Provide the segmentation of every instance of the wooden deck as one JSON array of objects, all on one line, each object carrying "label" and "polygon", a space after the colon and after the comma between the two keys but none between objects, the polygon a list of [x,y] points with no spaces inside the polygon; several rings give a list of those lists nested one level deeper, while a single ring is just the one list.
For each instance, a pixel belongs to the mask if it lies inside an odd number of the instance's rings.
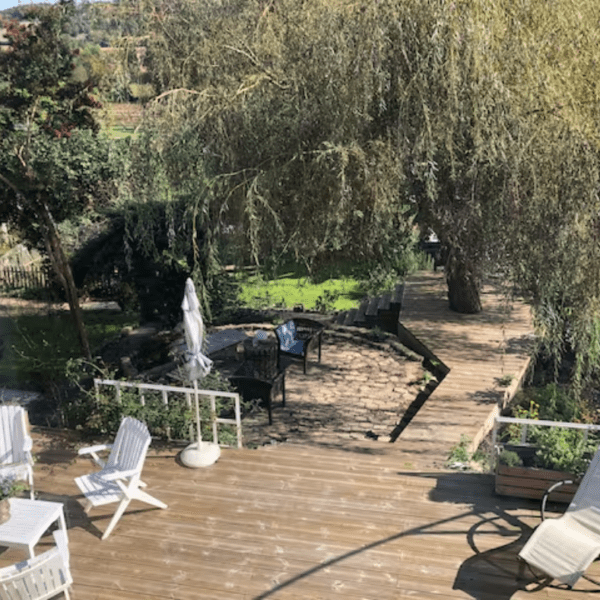
[{"label": "wooden deck", "polygon": [[[423,274],[408,286],[402,321],[452,370],[395,444],[371,441],[350,444],[344,449],[282,443],[253,450],[224,450],[218,463],[206,469],[190,470],[177,463],[177,449],[153,447],[143,473],[151,494],[170,505],[165,511],[133,503],[107,541],[99,540],[112,514],[110,506],[84,515],[74,478],[93,468],[87,459],[77,458],[73,446],[63,439],[37,432],[35,478],[40,498],[65,502],[72,560],[73,600],[334,600],[462,599],[495,600],[568,600],[587,597],[597,587],[582,579],[574,592],[548,586],[533,592],[534,583],[517,581],[517,552],[539,521],[537,502],[494,496],[491,475],[443,470],[443,460],[462,434],[476,436],[499,398],[511,393],[528,361],[524,346],[530,333],[527,307],[515,304],[507,321],[500,296],[490,289],[484,294],[485,314],[459,318],[447,311],[440,275]],[[510,374],[516,378],[509,390],[497,384],[500,377]],[[587,574],[600,580],[600,564],[595,563]],[[15,561],[11,550],[1,555],[3,562]]]},{"label": "wooden deck", "polygon": [[533,330],[529,306],[517,299],[508,301],[499,286],[487,285],[483,288],[481,296],[483,312],[473,315],[458,314],[449,309],[444,273],[422,272],[407,281],[400,320],[413,342],[434,359],[439,360],[451,370],[435,390],[395,444],[404,453],[414,453],[425,467],[442,466],[452,445],[457,444],[463,435],[467,436],[475,448],[489,431],[500,406],[511,398],[517,390],[530,362],[529,354],[533,338]]},{"label": "wooden deck", "polygon": [[[216,465],[193,471],[177,464],[175,450],[153,450],[143,474],[151,493],[170,505],[165,511],[133,503],[107,541],[98,539],[110,519],[110,506],[92,511],[89,518],[83,513],[73,478],[90,470],[90,462],[69,452],[40,449],[35,481],[41,498],[65,502],[74,582],[73,600],[198,600],[318,600],[343,599],[358,600],[476,598],[480,600],[572,599],[588,596],[580,591],[595,589],[583,579],[573,592],[548,587],[533,593],[519,589],[528,582],[518,582],[516,553],[538,521],[537,504],[524,500],[501,499],[493,495],[490,475],[442,471],[420,472],[402,470],[396,456],[362,454],[284,444],[255,450],[225,450]],[[600,564],[595,563],[588,574],[600,578]]]}]

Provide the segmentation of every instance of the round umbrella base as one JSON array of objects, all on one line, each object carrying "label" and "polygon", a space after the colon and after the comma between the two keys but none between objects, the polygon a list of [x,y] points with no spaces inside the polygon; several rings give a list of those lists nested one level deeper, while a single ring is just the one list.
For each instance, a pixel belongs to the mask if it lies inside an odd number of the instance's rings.
[{"label": "round umbrella base", "polygon": [[201,442],[199,448],[197,442],[191,444],[182,451],[180,455],[180,460],[186,467],[195,468],[210,466],[216,462],[220,456],[221,450],[217,444],[209,442]]}]

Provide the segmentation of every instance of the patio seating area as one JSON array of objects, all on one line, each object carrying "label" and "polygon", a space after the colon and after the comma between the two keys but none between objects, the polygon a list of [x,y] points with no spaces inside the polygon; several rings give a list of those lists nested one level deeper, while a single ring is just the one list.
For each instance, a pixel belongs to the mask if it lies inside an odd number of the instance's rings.
[{"label": "patio seating area", "polygon": [[[177,458],[182,447],[151,444],[141,476],[148,487],[168,508],[161,510],[133,500],[107,540],[101,539],[115,511],[114,505],[99,506],[88,515],[75,480],[93,470],[90,460],[76,454],[81,444],[73,433],[34,429],[35,485],[38,499],[63,503],[68,533],[73,600],[197,600],[292,600],[446,598],[489,600],[576,599],[600,588],[583,577],[573,592],[555,585],[540,587],[528,570],[520,581],[517,556],[540,521],[539,502],[495,496],[492,475],[447,470],[443,462],[461,434],[480,435],[491,412],[516,390],[516,381],[509,386],[498,385],[497,380],[508,373],[520,377],[527,364],[528,318],[524,305],[514,306],[507,321],[501,317],[501,297],[491,288],[484,293],[485,314],[453,319],[440,293],[444,282],[438,274],[424,274],[407,288],[407,313],[400,319],[418,343],[441,350],[439,358],[452,370],[394,443],[383,434],[376,440],[364,435],[364,428],[374,426],[372,409],[390,396],[387,388],[377,386],[378,381],[393,377],[397,359],[377,347],[361,347],[338,332],[324,335],[323,363],[312,363],[307,376],[299,363],[288,370],[285,407],[275,405],[272,427],[263,414],[260,428],[285,432],[294,413],[322,420],[272,442],[254,449],[224,449],[217,463],[207,468],[187,469]],[[363,415],[355,435],[328,427],[331,407],[336,408],[335,424]],[[339,406],[340,394],[331,390],[335,384],[346,393],[366,399],[374,406]],[[14,547],[0,554],[0,567],[23,558]],[[360,352],[360,358],[341,370],[339,353]],[[382,431],[389,431],[394,408],[383,406]],[[585,574],[600,581],[600,565],[594,562]],[[49,535],[42,537],[37,553],[54,544]],[[564,505],[549,508],[563,512]]]},{"label": "patio seating area", "polygon": [[[189,470],[176,463],[176,449],[150,448],[143,476],[150,489],[170,507],[164,511],[133,502],[110,537],[102,542],[100,538],[115,507],[97,508],[89,517],[84,513],[74,478],[89,472],[90,462],[64,449],[66,444],[38,438],[39,460],[36,466],[36,483],[42,499],[65,502],[73,578],[72,597],[76,600],[139,600],[176,598],[180,600],[253,600],[266,599],[327,600],[337,598],[381,600],[405,598],[476,598],[482,600],[563,599],[582,598],[581,590],[595,589],[587,580],[580,580],[575,591],[547,587],[535,593],[519,590],[517,554],[539,521],[539,503],[495,497],[491,475],[445,471],[413,471],[403,467],[400,455],[368,454],[284,444],[254,450],[226,450],[216,464],[206,469]],[[589,568],[589,575],[600,579],[600,563]]]}]

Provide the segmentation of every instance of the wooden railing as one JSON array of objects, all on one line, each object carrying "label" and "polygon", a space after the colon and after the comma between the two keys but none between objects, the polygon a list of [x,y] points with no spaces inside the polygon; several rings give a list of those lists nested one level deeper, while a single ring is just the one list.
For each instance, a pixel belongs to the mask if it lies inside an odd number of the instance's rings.
[{"label": "wooden railing", "polygon": [[25,289],[36,289],[45,288],[50,284],[50,280],[47,270],[39,266],[19,267],[5,266],[0,268],[0,290]]},{"label": "wooden railing", "polygon": [[491,456],[490,465],[494,469],[496,456],[496,448],[498,444],[498,430],[501,424],[516,424],[521,425],[521,433],[520,444],[526,444],[529,428],[534,426],[555,427],[583,430],[584,434],[583,440],[586,441],[590,431],[600,431],[600,425],[581,423],[564,422],[508,417],[497,416],[494,421],[494,425],[492,431]]},{"label": "wooden railing", "polygon": [[[209,407],[213,442],[223,446],[229,446],[219,442],[219,425],[231,425],[235,427],[238,448],[242,448],[241,408],[239,394],[230,392],[198,389],[149,383],[94,379],[94,383],[97,401],[100,401],[100,386],[112,386],[115,390],[115,400],[121,404],[121,393],[123,388],[133,388],[138,390],[139,400],[143,407],[146,403],[146,392],[158,392],[165,406],[169,406],[169,395],[182,395],[187,405],[191,410],[197,395],[198,402],[208,403]],[[233,403],[234,419],[218,416],[216,409],[216,398],[230,399]],[[190,424],[190,440],[195,441],[195,427]]]}]

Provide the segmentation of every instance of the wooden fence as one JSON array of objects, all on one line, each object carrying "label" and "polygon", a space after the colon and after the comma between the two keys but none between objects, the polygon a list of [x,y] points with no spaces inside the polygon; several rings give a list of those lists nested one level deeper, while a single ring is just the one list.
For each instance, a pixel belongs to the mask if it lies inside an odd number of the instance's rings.
[{"label": "wooden fence", "polygon": [[38,266],[19,267],[5,266],[0,266],[0,291],[5,291],[17,289],[42,289],[51,286],[51,278],[46,268]]}]

